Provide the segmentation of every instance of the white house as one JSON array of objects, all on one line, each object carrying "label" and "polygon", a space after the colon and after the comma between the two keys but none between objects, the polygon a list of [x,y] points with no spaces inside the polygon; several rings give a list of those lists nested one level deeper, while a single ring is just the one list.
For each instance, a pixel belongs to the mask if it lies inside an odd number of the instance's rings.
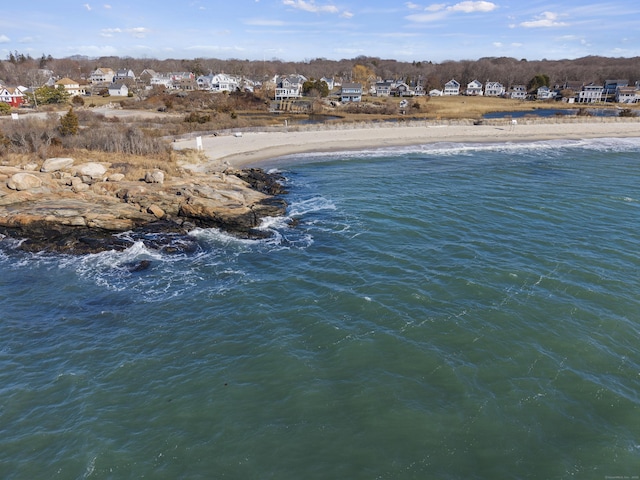
[{"label": "white house", "polygon": [[537,100],[547,100],[552,99],[555,97],[555,93],[548,87],[546,86],[542,86],[537,89],[536,96]]},{"label": "white house", "polygon": [[108,68],[98,68],[90,74],[89,80],[91,84],[108,84],[113,83],[115,73],[112,69]]},{"label": "white house", "polygon": [[323,81],[328,84],[327,85],[330,92],[331,91],[336,87],[334,78],[324,77],[320,79]]},{"label": "white house", "polygon": [[211,74],[199,76],[196,80],[199,89],[204,90],[208,90],[214,92],[232,92],[238,89],[240,84],[238,78],[230,76],[223,73],[217,74]]},{"label": "white house", "polygon": [[393,94],[396,96],[402,97],[409,96],[414,96],[415,92],[414,91],[407,83],[403,82],[397,82],[395,87],[393,90]]},{"label": "white house", "polygon": [[524,100],[526,99],[527,95],[527,90],[525,86],[523,85],[514,85],[508,93],[508,95],[511,99]]},{"label": "white house", "polygon": [[66,77],[57,81],[55,84],[55,87],[62,86],[69,95],[72,96],[82,95],[86,93],[86,89],[81,87],[79,83],[67,77]]},{"label": "white house", "polygon": [[445,84],[444,88],[443,93],[444,96],[448,96],[459,95],[460,91],[460,83],[458,82],[454,79],[451,80]]},{"label": "white house", "polygon": [[166,74],[154,72],[153,73],[149,80],[149,84],[152,86],[163,86],[168,89],[172,87],[173,80],[170,74]]},{"label": "white house", "polygon": [[127,96],[129,91],[127,86],[123,83],[112,83],[108,88],[108,92],[110,96]]},{"label": "white house", "polygon": [[346,83],[342,85],[341,94],[341,100],[343,103],[356,102],[360,102],[362,99],[362,95],[363,91],[361,83]]},{"label": "white house", "polygon": [[380,97],[387,97],[391,95],[392,90],[394,86],[394,82],[390,80],[383,80],[385,81],[376,82],[373,87],[374,87],[374,92],[375,96]]},{"label": "white house", "polygon": [[584,85],[578,94],[578,103],[593,103],[602,101],[604,87],[601,85],[588,84],[590,85]]},{"label": "white house", "polygon": [[634,103],[638,103],[640,100],[640,91],[637,90],[636,87],[622,86],[617,86],[615,94],[615,101],[619,103],[627,103],[625,104]]},{"label": "white house", "polygon": [[482,96],[483,94],[483,87],[482,83],[476,80],[474,80],[468,84],[466,89],[465,91],[465,95],[472,96]]},{"label": "white house", "polygon": [[300,98],[302,95],[302,89],[303,85],[307,80],[307,78],[301,75],[289,75],[287,76],[277,77],[275,81],[276,86],[275,91],[275,100],[280,100],[292,98]]},{"label": "white house", "polygon": [[505,87],[499,82],[487,82],[485,86],[485,96],[503,96],[506,91]]}]

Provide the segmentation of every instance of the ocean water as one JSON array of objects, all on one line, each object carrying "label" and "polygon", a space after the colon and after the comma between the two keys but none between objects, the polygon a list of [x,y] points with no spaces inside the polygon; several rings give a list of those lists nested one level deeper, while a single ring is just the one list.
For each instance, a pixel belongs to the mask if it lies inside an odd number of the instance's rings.
[{"label": "ocean water", "polygon": [[[267,167],[279,169],[287,179],[290,227],[284,219],[268,219],[262,227],[274,233],[267,241],[240,241],[214,230],[193,231],[201,247],[196,254],[165,256],[134,243],[129,250],[77,257],[21,253],[5,240],[0,252],[0,477],[4,479],[559,479],[639,478],[640,471],[640,138],[505,144],[438,144],[396,149],[297,156],[274,160]],[[127,266],[139,260],[151,260],[149,270],[132,273]]]}]

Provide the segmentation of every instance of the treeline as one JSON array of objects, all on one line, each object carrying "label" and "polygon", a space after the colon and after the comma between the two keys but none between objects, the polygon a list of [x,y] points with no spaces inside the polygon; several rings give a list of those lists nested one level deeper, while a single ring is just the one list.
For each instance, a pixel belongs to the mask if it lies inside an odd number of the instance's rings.
[{"label": "treeline", "polygon": [[109,57],[91,58],[78,56],[58,59],[43,54],[40,58],[34,58],[14,51],[6,60],[0,61],[0,79],[9,85],[37,86],[43,84],[43,70],[50,70],[58,77],[67,77],[77,80],[87,79],[96,68],[107,67],[114,69],[127,68],[138,74],[145,69],[152,69],[159,72],[188,71],[197,75],[223,72],[256,80],[263,80],[278,75],[297,73],[313,79],[332,77],[345,81],[353,81],[354,66],[363,66],[380,79],[396,79],[410,82],[420,79],[425,89],[440,88],[453,77],[463,85],[475,80],[482,82],[497,81],[508,87],[513,85],[526,84],[537,75],[548,75],[551,86],[569,81],[601,84],[608,79],[621,79],[634,83],[640,79],[640,57],[618,58],[591,56],[570,60],[531,60],[506,57],[487,57],[474,60],[447,61],[436,63],[427,60],[408,62],[364,56],[339,60],[319,58],[296,62],[286,62],[278,59],[264,60],[252,60],[203,58],[187,59],[140,59],[128,57]]}]

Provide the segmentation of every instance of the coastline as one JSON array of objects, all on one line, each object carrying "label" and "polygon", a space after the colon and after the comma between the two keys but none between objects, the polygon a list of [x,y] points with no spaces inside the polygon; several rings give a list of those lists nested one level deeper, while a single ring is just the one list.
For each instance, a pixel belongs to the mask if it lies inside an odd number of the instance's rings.
[{"label": "coastline", "polygon": [[[262,165],[273,159],[300,153],[346,151],[427,144],[442,142],[461,143],[527,142],[547,140],[622,137],[640,137],[640,118],[571,117],[554,119],[519,119],[514,126],[509,119],[485,121],[479,125],[470,120],[464,121],[420,121],[356,124],[336,124],[305,126],[293,126],[270,130],[229,132],[225,134],[201,136],[202,149],[209,161],[208,168],[216,170],[228,167],[243,168]],[[173,144],[175,149],[196,149],[196,135],[190,138],[175,140]]]}]

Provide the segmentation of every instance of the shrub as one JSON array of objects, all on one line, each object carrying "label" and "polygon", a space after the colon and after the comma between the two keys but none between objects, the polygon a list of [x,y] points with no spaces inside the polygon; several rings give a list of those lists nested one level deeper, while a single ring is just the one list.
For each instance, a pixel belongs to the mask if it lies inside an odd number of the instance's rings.
[{"label": "shrub", "polygon": [[191,112],[191,113],[185,116],[184,121],[190,123],[197,123],[202,124],[207,123],[211,121],[211,115],[209,114],[199,113],[195,112]]},{"label": "shrub", "polygon": [[73,112],[73,108],[70,108],[67,114],[62,117],[61,116],[59,130],[62,136],[66,136],[75,135],[78,133],[79,125],[79,121],[77,115]]}]

